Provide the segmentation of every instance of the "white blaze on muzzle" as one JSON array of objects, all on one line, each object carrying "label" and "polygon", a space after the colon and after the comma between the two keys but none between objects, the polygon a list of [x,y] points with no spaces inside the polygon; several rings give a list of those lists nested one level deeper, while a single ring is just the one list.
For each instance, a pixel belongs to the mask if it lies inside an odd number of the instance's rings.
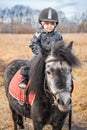
[{"label": "white blaze on muzzle", "polygon": [[69,99],[71,99],[70,94],[70,92],[61,92],[60,94],[60,98],[63,100],[64,104],[64,105],[68,105],[69,103]]}]

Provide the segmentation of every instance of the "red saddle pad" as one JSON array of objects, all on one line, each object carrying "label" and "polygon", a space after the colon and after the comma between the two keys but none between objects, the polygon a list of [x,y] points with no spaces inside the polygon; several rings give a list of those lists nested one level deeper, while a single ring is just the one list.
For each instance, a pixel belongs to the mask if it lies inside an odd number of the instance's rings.
[{"label": "red saddle pad", "polygon": [[[18,70],[12,79],[9,85],[9,92],[11,95],[12,96],[17,100],[23,101],[24,102],[25,95],[24,94],[22,90],[19,86],[19,82],[21,81],[22,77],[21,73],[20,75],[20,70]],[[31,106],[33,102],[35,97],[35,93],[34,92],[30,92],[28,96],[28,102]],[[30,80],[28,84],[29,86],[30,82]],[[27,85],[26,88],[28,87]]]}]

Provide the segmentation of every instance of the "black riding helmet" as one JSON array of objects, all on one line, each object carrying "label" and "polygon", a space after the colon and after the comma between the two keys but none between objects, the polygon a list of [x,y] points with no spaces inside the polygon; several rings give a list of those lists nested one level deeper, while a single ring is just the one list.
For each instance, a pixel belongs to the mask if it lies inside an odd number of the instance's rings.
[{"label": "black riding helmet", "polygon": [[49,8],[43,9],[40,14],[39,17],[39,22],[41,25],[41,21],[46,21],[55,22],[57,26],[59,22],[58,17],[57,11],[53,9],[50,7]]}]

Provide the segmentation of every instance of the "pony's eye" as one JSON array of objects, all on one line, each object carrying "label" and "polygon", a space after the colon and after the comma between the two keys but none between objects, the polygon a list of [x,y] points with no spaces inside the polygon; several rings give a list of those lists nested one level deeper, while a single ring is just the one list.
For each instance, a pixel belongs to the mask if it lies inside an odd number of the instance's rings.
[{"label": "pony's eye", "polygon": [[52,73],[50,71],[46,71],[48,72],[46,73],[50,75]]}]

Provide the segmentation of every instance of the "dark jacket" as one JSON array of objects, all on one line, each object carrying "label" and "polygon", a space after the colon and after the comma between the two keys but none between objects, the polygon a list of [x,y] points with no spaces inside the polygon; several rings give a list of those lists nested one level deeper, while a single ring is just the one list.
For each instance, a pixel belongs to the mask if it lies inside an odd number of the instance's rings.
[{"label": "dark jacket", "polygon": [[36,60],[37,55],[41,53],[41,47],[46,49],[48,51],[52,50],[51,49],[52,44],[55,44],[56,42],[57,41],[62,40],[62,35],[56,30],[51,31],[53,32],[47,32],[43,30],[45,29],[40,28],[34,35],[29,44],[29,45],[33,52],[35,54],[31,60],[29,60],[29,62],[27,66],[23,66],[21,69],[21,73],[24,77],[28,77],[29,68],[32,63],[34,60],[35,58]]},{"label": "dark jacket", "polygon": [[55,44],[56,41],[61,40],[62,40],[62,35],[56,30],[51,31],[53,32],[46,32],[44,29],[40,28],[34,35],[29,44],[29,46],[32,50],[35,55],[37,55],[41,53],[41,47],[45,48],[47,51],[50,51],[52,44]]}]

